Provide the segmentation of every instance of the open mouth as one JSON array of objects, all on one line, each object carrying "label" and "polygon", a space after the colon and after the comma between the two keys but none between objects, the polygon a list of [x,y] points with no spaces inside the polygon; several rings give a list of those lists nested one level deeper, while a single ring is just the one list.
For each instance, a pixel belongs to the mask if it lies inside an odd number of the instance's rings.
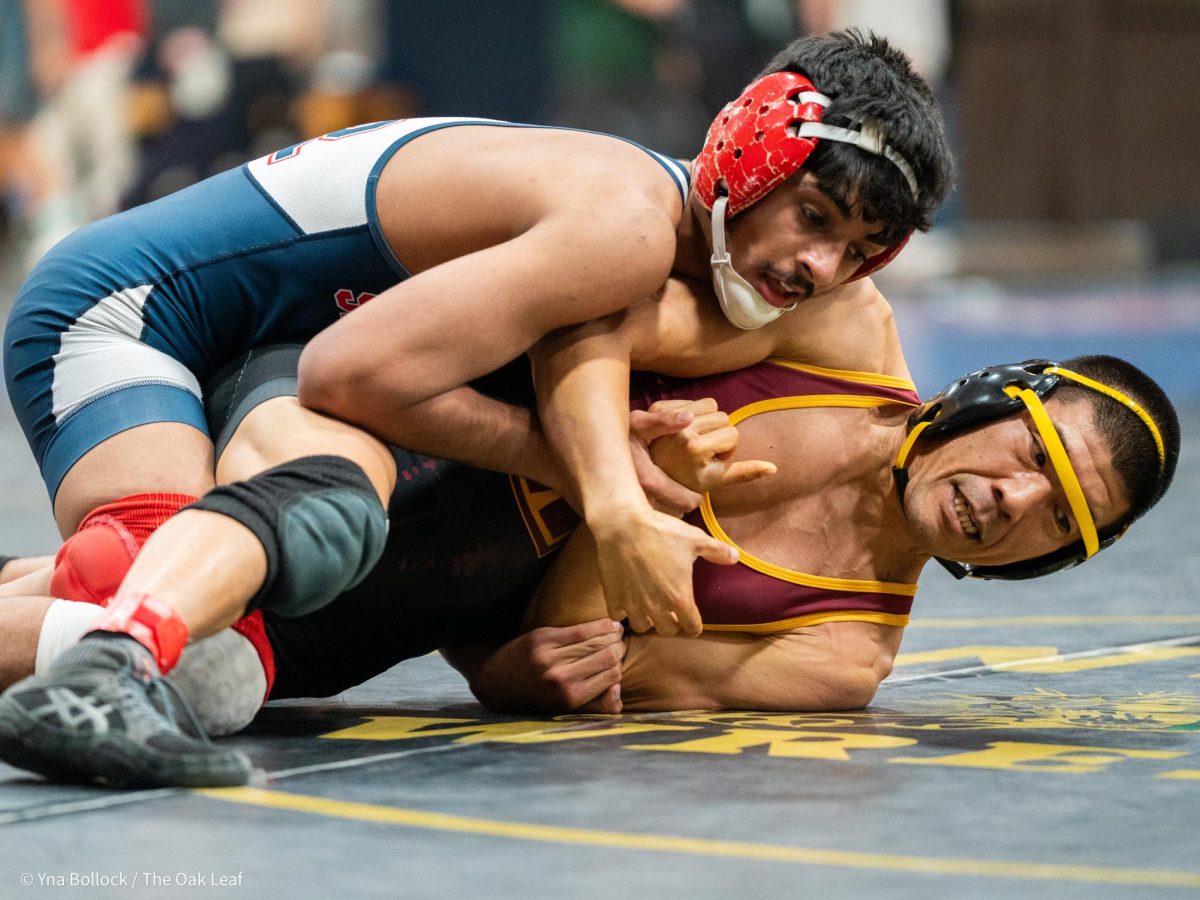
[{"label": "open mouth", "polygon": [[771,275],[765,273],[760,280],[760,293],[771,305],[781,308],[788,308],[809,296],[810,292],[802,286],[790,285]]},{"label": "open mouth", "polygon": [[980,530],[971,513],[963,496],[956,487],[953,500],[954,509],[963,532],[969,537],[976,541],[980,540]]}]

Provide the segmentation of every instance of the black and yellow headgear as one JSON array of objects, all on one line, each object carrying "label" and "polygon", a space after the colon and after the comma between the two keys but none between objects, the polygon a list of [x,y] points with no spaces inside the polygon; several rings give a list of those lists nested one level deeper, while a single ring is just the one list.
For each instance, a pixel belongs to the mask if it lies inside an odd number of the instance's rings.
[{"label": "black and yellow headgear", "polygon": [[993,566],[978,566],[937,558],[956,578],[968,577],[1016,580],[1037,577],[1077,565],[1113,543],[1128,529],[1130,521],[1119,522],[1102,530],[1098,530],[1064,446],[1042,402],[1065,379],[1108,396],[1130,409],[1140,418],[1152,435],[1158,451],[1160,470],[1165,466],[1165,450],[1160,431],[1150,415],[1135,401],[1115,389],[1046,360],[1031,360],[1020,363],[992,366],[972,373],[949,385],[915,411],[908,421],[909,432],[897,457],[893,471],[902,504],[908,476],[905,464],[918,436],[944,437],[1027,409],[1037,427],[1081,532],[1081,539],[1053,552],[1022,562]]}]

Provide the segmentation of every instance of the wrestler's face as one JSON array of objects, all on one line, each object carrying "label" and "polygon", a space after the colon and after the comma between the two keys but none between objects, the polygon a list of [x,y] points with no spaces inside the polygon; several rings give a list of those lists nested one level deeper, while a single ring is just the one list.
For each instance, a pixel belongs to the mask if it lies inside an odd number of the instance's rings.
[{"label": "wrestler's face", "polygon": [[865,260],[884,251],[886,247],[880,241],[878,223],[866,223],[860,216],[822,190],[813,174],[802,171],[726,223],[726,239],[735,269],[771,304],[782,307],[838,286],[850,278]]},{"label": "wrestler's face", "polygon": [[[905,514],[921,549],[934,555],[976,565],[1000,565],[1031,559],[1054,551],[1081,538],[1079,528],[1036,427],[1027,411],[929,445],[909,464],[910,480],[905,496]],[[1091,403],[1083,400],[1067,403],[1051,397],[1044,405],[1060,434],[1098,530],[1119,520],[1130,507],[1123,481],[1113,466],[1110,446],[1094,426]]]}]

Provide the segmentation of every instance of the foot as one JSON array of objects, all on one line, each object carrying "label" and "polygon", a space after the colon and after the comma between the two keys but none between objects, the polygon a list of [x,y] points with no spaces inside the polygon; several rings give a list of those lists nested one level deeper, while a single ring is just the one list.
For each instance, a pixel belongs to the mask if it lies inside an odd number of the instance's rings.
[{"label": "foot", "polygon": [[253,767],[242,752],[215,746],[204,733],[186,703],[158,671],[149,652],[133,639],[116,635],[92,633],[62,655],[47,672],[16,683],[0,696],[0,760],[58,781],[102,784],[115,787],[230,786],[247,783]]}]

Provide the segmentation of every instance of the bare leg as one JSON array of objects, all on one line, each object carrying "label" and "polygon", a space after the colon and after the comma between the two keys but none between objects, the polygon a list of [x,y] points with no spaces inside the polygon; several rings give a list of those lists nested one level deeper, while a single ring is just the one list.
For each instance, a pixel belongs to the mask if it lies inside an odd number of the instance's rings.
[{"label": "bare leg", "polygon": [[0,684],[6,686],[33,673],[36,657],[38,642],[44,617],[52,601],[50,597],[38,596],[7,597],[3,602],[2,613],[0,617],[0,647],[4,648],[0,656]]},{"label": "bare leg", "polygon": [[25,590],[14,591],[9,589],[14,583],[23,579],[28,575],[39,572],[44,573],[46,587],[48,587],[52,565],[54,560],[53,556],[15,558],[10,560],[0,569],[0,596],[12,596],[22,593],[46,593],[45,589],[33,591]]},{"label": "bare leg", "polygon": [[[170,519],[150,537],[121,586],[121,592],[148,594],[171,605],[183,619],[195,641],[235,622],[266,578],[266,557],[261,544],[248,528],[222,515],[202,510],[185,510]],[[393,457],[384,445],[361,430],[300,407],[294,398],[278,397],[258,406],[242,422],[221,459],[216,478],[221,483],[245,479],[272,467],[310,454],[338,455],[361,465],[385,505],[396,479]]]},{"label": "bare leg", "polygon": [[55,518],[64,539],[74,533],[85,516],[99,506],[129,495],[148,492],[166,492],[199,496],[213,488],[213,447],[207,436],[188,425],[167,422],[138,426],[111,437],[91,450],[72,467],[60,485],[54,505]]}]

